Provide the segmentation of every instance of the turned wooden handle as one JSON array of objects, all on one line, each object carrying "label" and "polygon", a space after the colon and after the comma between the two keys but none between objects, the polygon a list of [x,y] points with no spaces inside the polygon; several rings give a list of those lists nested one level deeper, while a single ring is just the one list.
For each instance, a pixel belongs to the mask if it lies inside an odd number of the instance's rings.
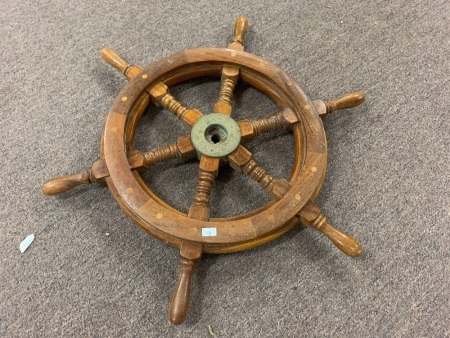
[{"label": "turned wooden handle", "polygon": [[123,73],[125,73],[127,69],[130,65],[123,57],[118,54],[118,52],[111,48],[103,48],[100,53],[101,57],[109,64],[117,69]]},{"label": "turned wooden handle", "polygon": [[361,248],[357,240],[351,236],[334,227],[328,220],[325,216],[321,215],[322,219],[319,218],[316,223],[317,224],[310,225],[325,235],[332,241],[334,245],[338,248],[344,253],[349,256],[355,257],[361,255]]},{"label": "turned wooden handle", "polygon": [[187,315],[189,307],[190,299],[190,292],[192,279],[195,272],[195,267],[196,263],[192,261],[187,260],[183,260],[180,264],[179,275],[178,279],[169,307],[169,317],[170,321],[174,324],[181,324],[185,319]]},{"label": "turned wooden handle", "polygon": [[180,258],[179,275],[175,289],[169,305],[169,319],[174,324],[181,324],[185,319],[188,312],[190,300],[190,292],[192,280],[197,264],[201,257],[202,251],[202,245],[182,241],[180,248]]},{"label": "turned wooden handle", "polygon": [[42,189],[43,193],[47,195],[57,195],[70,190],[82,184],[88,184],[92,183],[91,177],[89,169],[88,169],[78,174],[63,176],[52,179],[48,181],[43,184]]},{"label": "turned wooden handle", "polygon": [[239,16],[235,23],[234,32],[234,42],[239,42],[242,46],[243,42],[243,39],[248,27],[248,19],[244,16]]},{"label": "turned wooden handle", "polygon": [[341,251],[350,256],[354,257],[360,255],[362,249],[356,239],[336,228],[331,224],[325,216],[321,214],[320,207],[312,201],[308,201],[301,211],[299,213],[301,223],[305,226],[311,227],[319,231],[328,237]]},{"label": "turned wooden handle", "polygon": [[125,75],[128,79],[132,79],[142,71],[142,67],[134,65],[132,65],[126,61],[123,57],[118,54],[118,52],[111,48],[103,48],[100,53],[101,57],[109,64],[117,69]]},{"label": "turned wooden handle", "polygon": [[345,109],[355,107],[363,103],[365,99],[365,95],[364,92],[353,92],[345,95],[335,100],[330,101],[326,101],[325,104],[327,108],[327,113],[330,113],[336,110]]}]

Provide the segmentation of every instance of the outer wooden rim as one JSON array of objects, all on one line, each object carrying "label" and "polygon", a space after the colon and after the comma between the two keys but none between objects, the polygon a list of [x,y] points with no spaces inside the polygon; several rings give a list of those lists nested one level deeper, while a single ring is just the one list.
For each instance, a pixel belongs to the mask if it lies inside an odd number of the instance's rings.
[{"label": "outer wooden rim", "polygon": [[[326,164],[327,149],[325,135],[321,121],[310,100],[299,86],[283,71],[271,63],[252,54],[227,49],[209,48],[187,50],[157,61],[146,68],[123,88],[109,112],[103,134],[101,155],[105,161],[110,175],[106,181],[113,196],[121,207],[136,223],[155,236],[179,247],[182,240],[203,243],[205,252],[228,252],[246,249],[266,242],[282,234],[295,224],[296,215],[310,198],[314,198],[322,182]],[[228,219],[212,219],[207,222],[199,222],[169,208],[153,199],[138,176],[129,169],[126,151],[128,142],[132,142],[126,135],[133,137],[138,118],[129,118],[134,107],[142,98],[148,88],[160,81],[170,85],[195,77],[217,74],[224,64],[237,65],[241,70],[241,76],[244,81],[257,88],[270,97],[280,106],[290,106],[299,116],[301,123],[294,128],[294,136],[296,140],[297,154],[291,178],[292,187],[282,199],[255,212]],[[202,231],[204,227],[217,229],[217,237],[202,237]],[[298,154],[303,154],[300,159]]]}]

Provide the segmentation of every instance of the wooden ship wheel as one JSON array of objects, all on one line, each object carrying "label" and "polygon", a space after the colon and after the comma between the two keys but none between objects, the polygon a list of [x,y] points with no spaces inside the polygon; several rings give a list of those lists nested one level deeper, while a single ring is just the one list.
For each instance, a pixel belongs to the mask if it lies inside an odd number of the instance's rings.
[{"label": "wooden ship wheel", "polygon": [[[327,164],[327,142],[321,118],[336,110],[357,106],[364,101],[364,92],[351,93],[332,101],[311,101],[299,85],[281,69],[266,60],[244,51],[243,38],[248,26],[247,19],[241,15],[235,23],[233,41],[225,48],[202,48],[186,50],[162,59],[144,68],[129,64],[111,48],[101,50],[101,58],[120,71],[130,80],[122,90],[109,111],[101,140],[100,159],[92,167],[74,175],[57,177],[44,183],[43,192],[48,195],[60,194],[82,184],[99,183],[106,184],[118,204],[131,219],[152,235],[180,249],[179,277],[169,306],[169,318],[172,323],[179,324],[185,320],[189,307],[191,281],[197,264],[203,253],[215,254],[235,252],[252,248],[274,239],[298,224],[315,229],[329,238],[341,251],[350,256],[358,256],[361,250],[357,241],[331,224],[314,201],[322,185]],[[273,201],[255,211],[229,218],[211,218],[209,208],[211,191],[222,164],[228,164],[235,170],[249,176],[273,197]],[[144,182],[139,173],[161,162],[173,160],[185,161],[199,159],[198,185],[188,214],[182,213],[161,200]],[[134,139],[138,122],[150,103],[163,107],[178,117],[191,130],[190,134],[178,138],[173,144],[143,153],[134,147]],[[259,165],[245,145],[259,135],[280,130],[292,133],[295,143],[295,158],[289,180],[274,177]],[[170,94],[169,87],[187,80],[204,76],[221,76],[221,86],[217,101],[209,113],[185,107]],[[232,117],[232,95],[238,79],[256,88],[274,101],[280,109],[278,113],[264,119],[235,121]]]}]

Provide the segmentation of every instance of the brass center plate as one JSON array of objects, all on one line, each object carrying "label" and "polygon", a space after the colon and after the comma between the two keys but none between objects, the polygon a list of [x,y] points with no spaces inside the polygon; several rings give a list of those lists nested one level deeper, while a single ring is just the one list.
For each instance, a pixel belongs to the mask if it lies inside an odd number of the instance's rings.
[{"label": "brass center plate", "polygon": [[203,116],[194,123],[191,132],[191,139],[194,146],[198,152],[210,157],[225,157],[229,155],[239,146],[241,138],[241,134],[239,126],[233,119],[223,114],[212,113]]}]

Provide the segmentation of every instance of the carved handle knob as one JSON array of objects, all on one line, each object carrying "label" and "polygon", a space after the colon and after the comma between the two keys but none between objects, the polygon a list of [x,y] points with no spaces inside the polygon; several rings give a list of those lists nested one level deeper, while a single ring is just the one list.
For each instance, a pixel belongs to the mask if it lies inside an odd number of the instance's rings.
[{"label": "carved handle knob", "polygon": [[196,262],[190,261],[191,260],[182,259],[180,263],[179,274],[178,280],[169,306],[169,317],[170,321],[174,324],[181,324],[185,320],[189,308],[190,298],[190,293],[192,278],[195,272],[195,268]]},{"label": "carved handle knob", "polygon": [[91,175],[89,169],[88,169],[78,174],[63,176],[52,179],[48,181],[43,184],[42,189],[43,193],[47,195],[57,195],[70,190],[82,184],[88,184],[92,183]]},{"label": "carved handle knob", "polygon": [[194,275],[196,266],[201,257],[202,251],[202,245],[182,241],[180,248],[180,258],[179,275],[176,286],[169,307],[169,319],[174,324],[180,324],[186,319],[190,301],[190,292],[193,274]]},{"label": "carved handle knob", "polygon": [[338,248],[344,253],[349,256],[355,257],[361,255],[361,248],[357,240],[351,236],[334,227],[328,220],[324,215],[320,215],[316,220],[311,226],[325,235],[332,241],[334,245]]},{"label": "carved handle knob", "polygon": [[365,99],[365,95],[364,92],[354,92],[346,94],[338,99],[330,101],[325,102],[327,113],[330,113],[336,110],[344,109],[349,108],[355,107],[363,103]]},{"label": "carved handle knob", "polygon": [[101,56],[106,62],[120,71],[127,77],[130,79],[134,78],[138,74],[142,71],[142,67],[129,64],[129,63],[112,48],[103,48],[100,53]]},{"label": "carved handle knob", "polygon": [[239,42],[242,46],[243,42],[243,39],[248,27],[248,19],[244,16],[239,16],[235,23],[234,32],[234,42]]},{"label": "carved handle knob", "polygon": [[351,236],[346,234],[332,225],[325,216],[321,214],[320,207],[312,201],[308,201],[308,202],[299,213],[301,223],[306,226],[312,227],[325,235],[343,252],[348,255],[354,257],[360,255],[361,251],[361,248],[358,242]]},{"label": "carved handle knob", "polygon": [[118,52],[111,48],[103,48],[100,53],[101,57],[109,64],[117,69],[123,73],[125,73],[125,72],[130,65],[123,57],[118,54]]}]

